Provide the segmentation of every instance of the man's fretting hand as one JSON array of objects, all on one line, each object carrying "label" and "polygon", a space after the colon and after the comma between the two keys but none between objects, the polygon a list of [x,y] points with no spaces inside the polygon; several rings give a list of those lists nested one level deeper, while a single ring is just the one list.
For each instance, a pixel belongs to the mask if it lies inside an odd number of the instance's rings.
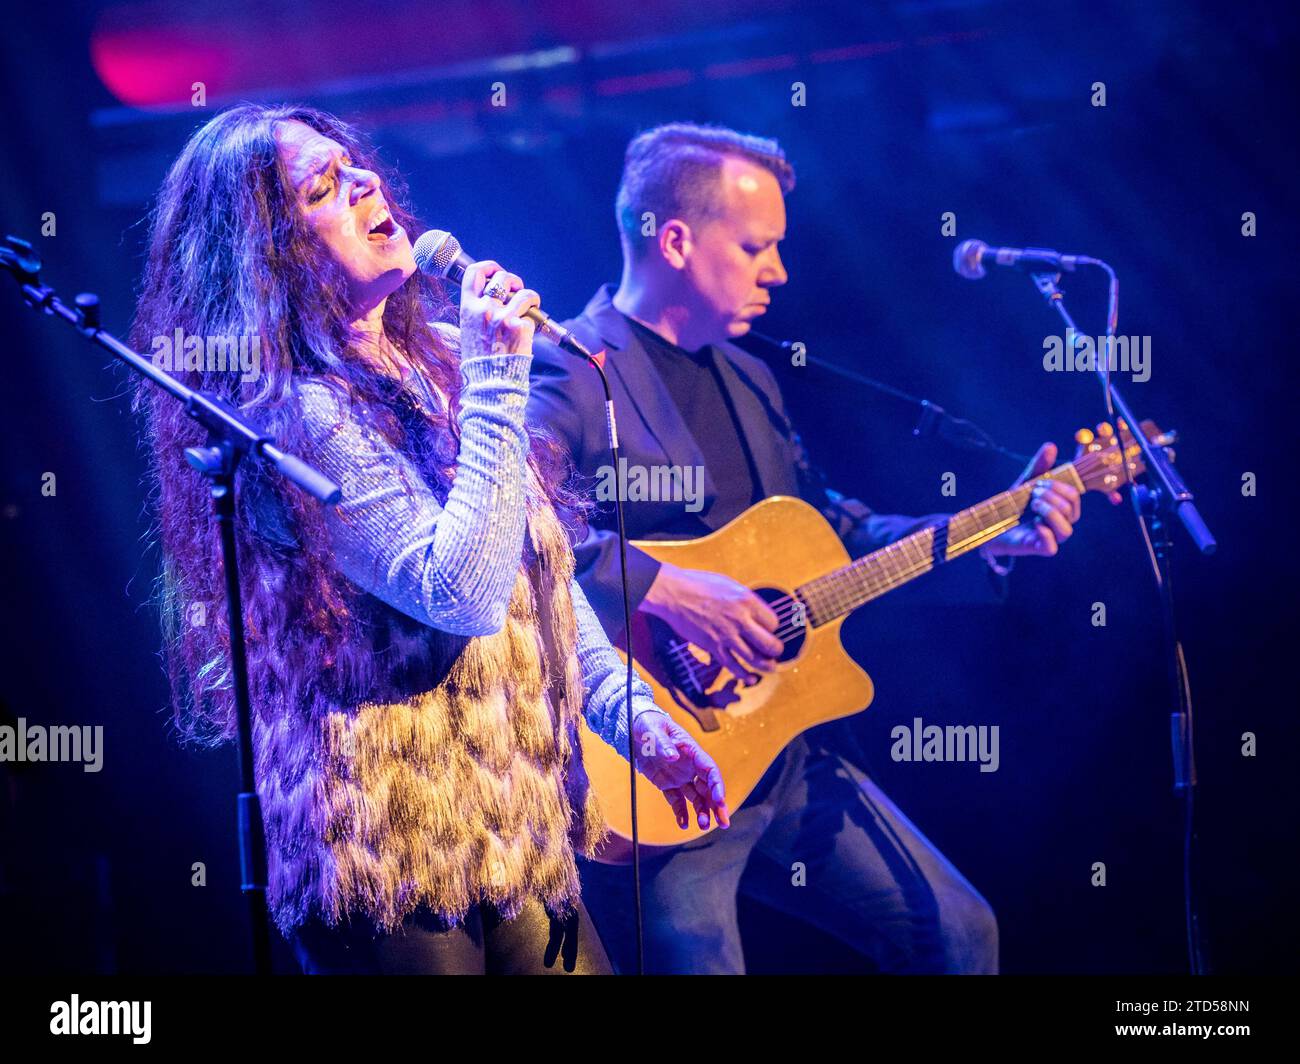
[{"label": "man's fretting hand", "polygon": [[[991,554],[1004,556],[1025,555],[1054,556],[1073,533],[1073,526],[1081,517],[1081,499],[1079,491],[1071,485],[1059,480],[1044,479],[1035,484],[1028,509],[1038,520],[1016,526],[991,542],[987,548]],[[1045,473],[1053,467],[1057,457],[1057,446],[1048,441],[1042,445],[1024,472],[1011,487],[1017,487]],[[1117,492],[1109,496],[1113,504],[1121,501]]]}]

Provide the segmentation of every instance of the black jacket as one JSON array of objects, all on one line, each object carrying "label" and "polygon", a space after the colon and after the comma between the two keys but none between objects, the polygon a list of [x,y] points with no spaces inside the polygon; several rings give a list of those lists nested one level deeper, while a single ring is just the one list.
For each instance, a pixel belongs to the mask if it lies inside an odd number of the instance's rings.
[{"label": "black jacket", "polygon": [[[859,501],[842,497],[822,485],[786,415],[776,380],[766,364],[730,343],[711,348],[759,476],[762,496],[799,495],[820,510],[840,536],[854,558],[948,516],[935,514],[924,518],[876,514]],[[613,394],[621,455],[630,466],[703,467],[701,450],[679,414],[662,379],[634,330],[612,303],[613,285],[599,289],[580,316],[564,323],[592,352],[606,351],[605,367]],[[579,358],[540,338],[535,342],[528,420],[550,431],[568,451],[579,473],[590,478],[610,462],[603,391],[596,371]],[[587,538],[575,548],[578,579],[606,630],[613,636],[623,631],[623,617],[617,539],[611,504],[594,514]],[[643,502],[625,508],[628,539],[667,538],[662,531],[680,513],[681,501]],[[632,610],[637,609],[656,576],[660,563],[629,545],[628,578]],[[722,527],[727,515],[708,521],[717,488],[704,468],[702,518],[710,528]]]}]

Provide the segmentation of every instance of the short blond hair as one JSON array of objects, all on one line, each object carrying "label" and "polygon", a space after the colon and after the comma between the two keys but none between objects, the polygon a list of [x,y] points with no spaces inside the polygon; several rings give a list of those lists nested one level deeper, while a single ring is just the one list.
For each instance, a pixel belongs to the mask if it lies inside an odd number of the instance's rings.
[{"label": "short blond hair", "polygon": [[722,208],[719,177],[723,161],[729,157],[745,159],[773,173],[784,196],[795,187],[795,171],[777,140],[746,134],[724,127],[678,122],[661,125],[641,133],[629,143],[616,200],[616,218],[624,245],[634,250],[643,246],[640,237],[644,215],[649,212],[657,219],[677,218],[695,224],[720,215]]}]

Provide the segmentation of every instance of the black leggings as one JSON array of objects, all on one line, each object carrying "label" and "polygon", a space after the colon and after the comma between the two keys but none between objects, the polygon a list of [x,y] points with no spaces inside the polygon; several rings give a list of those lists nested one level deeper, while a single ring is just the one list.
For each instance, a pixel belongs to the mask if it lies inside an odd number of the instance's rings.
[{"label": "black leggings", "polygon": [[357,916],[332,928],[316,918],[297,928],[290,938],[304,974],[612,974],[612,968],[586,909],[579,903],[575,912],[564,921],[552,917],[537,899],[530,899],[516,919],[504,921],[490,905],[473,906],[459,926],[451,927],[427,909],[416,910],[392,935],[379,932],[368,920]]}]

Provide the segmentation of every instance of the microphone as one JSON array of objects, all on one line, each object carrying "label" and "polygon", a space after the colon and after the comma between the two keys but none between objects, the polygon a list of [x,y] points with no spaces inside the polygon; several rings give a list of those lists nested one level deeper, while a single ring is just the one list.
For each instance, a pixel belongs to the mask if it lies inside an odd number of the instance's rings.
[{"label": "microphone", "polygon": [[[420,271],[426,275],[442,277],[457,284],[461,283],[466,269],[476,261],[464,252],[458,240],[448,232],[434,229],[427,231],[418,238],[413,247],[414,259]],[[591,352],[567,329],[555,322],[539,308],[530,308],[523,314],[535,323],[538,332],[569,352],[587,359],[593,359]]]},{"label": "microphone", "polygon": [[1048,272],[1074,271],[1078,265],[1099,265],[1099,260],[1076,254],[1063,254],[1050,249],[1036,248],[991,247],[979,239],[969,239],[958,245],[953,252],[953,265],[956,272],[963,277],[974,280],[985,277],[987,265],[1004,266]]}]

